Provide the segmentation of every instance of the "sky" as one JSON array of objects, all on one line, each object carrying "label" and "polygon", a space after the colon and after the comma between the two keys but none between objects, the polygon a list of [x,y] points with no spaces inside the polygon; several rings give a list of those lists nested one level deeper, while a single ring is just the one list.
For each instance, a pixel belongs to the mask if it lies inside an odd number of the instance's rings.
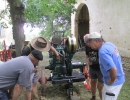
[{"label": "sky", "polygon": [[[3,28],[0,30],[2,34],[0,37],[0,41],[1,43],[4,39],[5,40],[7,45],[10,45],[12,42],[14,45],[14,42],[12,34],[12,26],[10,25],[7,26],[10,28],[4,29]],[[29,41],[35,37],[39,36],[39,34],[41,30],[42,29],[37,28],[33,28],[32,30],[31,26],[28,26],[27,28],[26,23],[24,27],[25,40],[28,40]],[[0,0],[0,4],[1,2],[0,6],[0,10],[2,10],[6,8],[7,1],[5,0]],[[9,23],[7,21],[4,22]]]}]

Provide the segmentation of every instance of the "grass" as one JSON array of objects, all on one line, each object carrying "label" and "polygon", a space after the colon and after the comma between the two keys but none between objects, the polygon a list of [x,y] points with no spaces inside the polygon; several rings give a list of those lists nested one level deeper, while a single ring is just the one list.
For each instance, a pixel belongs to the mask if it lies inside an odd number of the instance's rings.
[{"label": "grass", "polygon": [[119,95],[118,100],[130,100],[130,72],[125,72],[126,74],[126,81],[123,86]]}]

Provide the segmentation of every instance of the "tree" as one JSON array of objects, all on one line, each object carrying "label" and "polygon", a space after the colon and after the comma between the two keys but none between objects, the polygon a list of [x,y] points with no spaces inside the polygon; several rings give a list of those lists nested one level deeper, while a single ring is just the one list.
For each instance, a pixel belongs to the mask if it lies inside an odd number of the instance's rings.
[{"label": "tree", "polygon": [[[74,10],[75,12],[74,6],[70,4],[74,4],[75,2],[75,0],[7,0],[9,4],[10,10],[10,15],[12,23],[13,28],[13,37],[15,41],[16,50],[16,54],[18,57],[21,53],[22,47],[23,47],[25,38],[24,31],[23,27],[25,22],[28,23],[32,23],[30,24],[34,27],[38,26],[36,27],[44,26],[44,29],[47,29],[48,26],[45,25],[48,23],[48,25],[53,26],[49,29],[53,31],[54,21],[56,24],[56,20],[59,18],[63,18],[67,19],[67,17],[70,21],[70,18],[68,17]],[[25,18],[26,16],[26,22],[25,20],[24,16]]]},{"label": "tree", "polygon": [[[43,27],[43,32],[42,30],[41,35],[43,35],[47,37],[47,38],[51,36],[54,31],[66,31],[66,33],[69,29],[70,31],[71,17],[71,13],[75,11],[75,9],[73,5],[70,5],[73,3],[74,5],[75,1],[76,0],[68,0],[68,3],[65,2],[65,0],[37,0],[39,1],[35,0],[28,0],[29,4],[25,10],[25,16],[32,25],[33,26],[39,25],[39,26]],[[30,17],[31,15],[31,19]]]},{"label": "tree", "polygon": [[19,56],[21,55],[21,52],[22,48],[24,45],[25,38],[24,31],[23,27],[25,22],[24,15],[24,7],[23,3],[19,0],[8,0],[8,2],[10,6],[10,12],[12,23],[13,28],[12,26],[13,32],[13,38],[15,41],[16,55]]}]

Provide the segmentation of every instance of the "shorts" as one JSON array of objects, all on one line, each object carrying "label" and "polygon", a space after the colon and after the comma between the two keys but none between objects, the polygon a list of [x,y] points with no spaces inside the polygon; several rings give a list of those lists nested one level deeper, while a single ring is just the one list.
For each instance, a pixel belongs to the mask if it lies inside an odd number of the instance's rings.
[{"label": "shorts", "polygon": [[99,82],[103,83],[103,76],[100,70],[94,70],[91,68],[89,68],[89,72],[91,80],[92,79],[98,79],[98,83]]},{"label": "shorts", "polygon": [[38,82],[39,77],[39,73],[37,71],[36,73],[32,73],[31,77],[32,83],[33,84],[37,84]]},{"label": "shorts", "polygon": [[114,86],[109,86],[105,84],[104,84],[102,92],[102,100],[117,100],[117,98],[119,94],[123,84]]}]

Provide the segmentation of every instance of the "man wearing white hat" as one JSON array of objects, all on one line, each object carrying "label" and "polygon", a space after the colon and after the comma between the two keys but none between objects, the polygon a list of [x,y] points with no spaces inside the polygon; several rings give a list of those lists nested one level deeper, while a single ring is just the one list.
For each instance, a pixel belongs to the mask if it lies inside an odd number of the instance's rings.
[{"label": "man wearing white hat", "polygon": [[101,35],[97,32],[92,32],[91,34],[90,32],[89,39],[89,44],[92,49],[99,50],[98,55],[99,53],[99,62],[101,71],[103,75],[104,86],[102,92],[102,100],[117,100],[117,98],[124,82],[125,82],[125,76],[123,70],[121,59],[121,57],[117,48],[113,43],[109,42],[105,42]]}]

